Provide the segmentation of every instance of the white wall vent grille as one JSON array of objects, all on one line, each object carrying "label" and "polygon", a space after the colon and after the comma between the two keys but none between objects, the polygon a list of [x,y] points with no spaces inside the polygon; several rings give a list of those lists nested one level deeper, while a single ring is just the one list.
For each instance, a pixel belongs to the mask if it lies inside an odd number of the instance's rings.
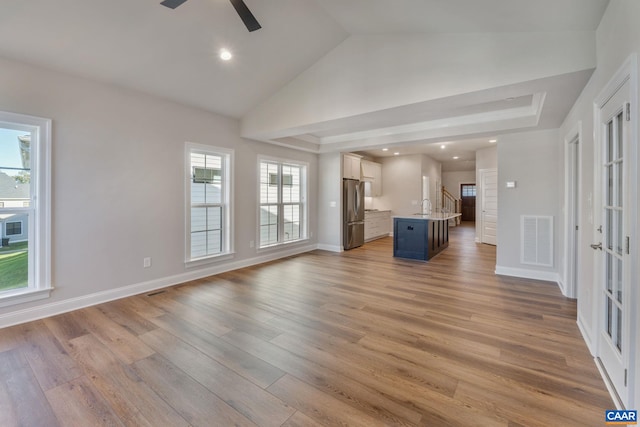
[{"label": "white wall vent grille", "polygon": [[521,263],[524,264],[551,267],[553,266],[553,216],[541,216],[521,215]]}]

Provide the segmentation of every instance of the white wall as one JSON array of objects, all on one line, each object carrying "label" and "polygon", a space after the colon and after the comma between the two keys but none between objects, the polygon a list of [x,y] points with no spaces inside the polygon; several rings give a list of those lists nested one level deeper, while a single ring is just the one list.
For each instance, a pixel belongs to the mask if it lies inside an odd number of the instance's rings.
[{"label": "white wall", "polygon": [[[429,197],[434,211],[441,206],[436,206],[438,200],[441,200],[441,195],[437,194],[439,190],[438,185],[441,185],[442,175],[441,168],[442,170],[441,164],[430,157],[422,154],[421,159],[421,177],[425,176],[429,177]],[[422,201],[422,195],[419,200]],[[418,209],[419,212],[422,209]]]},{"label": "white wall", "polygon": [[[55,288],[49,300],[0,309],[0,324],[12,321],[10,313],[27,309],[22,316],[41,313],[33,307],[46,306],[58,311],[105,298],[118,297],[119,289],[142,284],[141,288],[177,282],[264,258],[277,257],[287,251],[259,253],[248,242],[257,240],[257,156],[261,154],[308,162],[310,231],[317,230],[317,155],[277,147],[240,138],[238,121],[138,93],[6,60],[0,60],[0,110],[53,119],[52,150],[52,277]],[[185,220],[184,169],[184,141],[235,149],[234,187],[235,258],[230,262],[215,265],[209,271],[204,267],[186,270],[184,263]],[[147,269],[142,268],[143,257],[153,257],[153,266]],[[307,247],[316,245],[312,238]]]},{"label": "white wall", "polygon": [[476,183],[476,171],[452,171],[450,172],[442,172],[442,183],[446,190],[453,195],[458,198],[460,198],[460,184],[472,184]]},{"label": "white wall", "polygon": [[[497,253],[496,270],[514,271],[525,277],[529,274],[537,277],[557,280],[557,275],[560,255],[557,227],[561,220],[561,214],[557,196],[563,183],[564,176],[559,173],[558,158],[558,130],[546,130],[540,131],[506,135],[500,136],[500,143],[497,148],[498,154],[498,200]],[[521,227],[521,215],[531,215],[552,216],[554,223],[554,237],[553,248],[554,260],[552,268],[524,264],[520,263]],[[506,189],[506,181],[516,181],[516,188]]]},{"label": "white wall", "polygon": [[325,124],[330,121],[375,111],[544,78],[593,68],[596,63],[593,32],[530,33],[507,33],[402,35],[358,35],[350,37],[279,91],[245,116],[242,122],[242,134],[259,139],[265,135],[282,137],[296,134],[296,128],[311,124]]},{"label": "white wall", "polygon": [[[578,300],[578,323],[589,347],[594,353],[597,328],[597,308],[594,301],[600,285],[594,275],[597,253],[590,249],[588,245],[598,241],[596,229],[599,225],[592,221],[593,209],[590,203],[590,199],[596,191],[594,176],[593,102],[601,91],[629,56],[640,51],[640,3],[636,0],[611,0],[596,33],[598,62],[596,70],[559,131],[559,137],[564,138],[572,128],[581,123],[582,127],[581,154],[581,197],[579,222],[581,247],[579,251],[577,296]],[[640,347],[640,340],[636,340],[635,363],[632,363],[630,374],[635,380],[635,397],[625,406],[635,409],[640,403]],[[636,299],[629,304],[633,309],[632,321],[636,331],[640,330],[640,316],[635,315],[638,300],[637,283],[632,283],[636,288]],[[635,266],[640,265],[640,251],[636,250],[630,259]],[[637,193],[640,186],[639,181],[630,183]],[[638,111],[633,112],[636,123],[640,122],[640,115]],[[640,229],[640,219],[636,219],[635,227]],[[564,200],[564,193],[559,199]],[[559,160],[564,163],[564,157]]]},{"label": "white wall", "polygon": [[421,178],[422,164],[420,156],[395,156],[393,157],[387,157],[382,159],[382,167],[383,185],[382,196],[378,198],[380,209],[387,209],[392,210],[392,215],[402,215],[415,213],[421,210],[419,204],[421,199],[422,191],[422,180]]},{"label": "white wall", "polygon": [[320,248],[335,251],[340,251],[342,244],[342,187],[341,152],[323,154],[319,156],[318,197],[318,243]]},{"label": "white wall", "polygon": [[[497,146],[492,147],[485,148],[476,151],[476,177],[475,181],[477,184],[476,195],[476,236],[475,238],[476,242],[481,242],[482,231],[481,227],[482,227],[481,221],[477,221],[482,217],[481,207],[482,209],[482,192],[480,176],[480,170],[487,169],[498,169],[498,163]],[[498,197],[498,204],[500,204],[500,200]],[[498,222],[500,221],[500,217],[498,217]]]}]

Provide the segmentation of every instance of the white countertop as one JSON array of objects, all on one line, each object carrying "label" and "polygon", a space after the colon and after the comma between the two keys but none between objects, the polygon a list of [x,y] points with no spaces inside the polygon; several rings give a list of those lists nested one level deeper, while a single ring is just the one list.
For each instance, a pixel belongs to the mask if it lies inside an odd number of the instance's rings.
[{"label": "white countertop", "polygon": [[403,215],[396,215],[392,218],[415,219],[419,219],[437,221],[444,221],[448,220],[453,219],[462,215],[461,213],[441,213],[423,214],[415,213],[417,214]]}]

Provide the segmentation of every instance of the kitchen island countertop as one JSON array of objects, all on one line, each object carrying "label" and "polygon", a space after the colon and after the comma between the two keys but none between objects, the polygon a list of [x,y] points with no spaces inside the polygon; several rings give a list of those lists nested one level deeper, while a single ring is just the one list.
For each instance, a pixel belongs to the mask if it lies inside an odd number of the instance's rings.
[{"label": "kitchen island countertop", "polygon": [[418,214],[398,215],[394,215],[393,218],[412,219],[419,219],[437,221],[444,221],[456,218],[462,215],[461,213],[434,213],[430,214]]}]

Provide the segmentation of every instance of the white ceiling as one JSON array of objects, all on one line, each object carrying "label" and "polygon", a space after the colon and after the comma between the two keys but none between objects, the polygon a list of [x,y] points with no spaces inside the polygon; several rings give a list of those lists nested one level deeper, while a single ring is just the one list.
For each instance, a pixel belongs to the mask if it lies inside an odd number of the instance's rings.
[{"label": "white ceiling", "polygon": [[[3,2],[0,17],[0,56],[137,90],[234,118],[240,118],[312,65],[351,35],[403,33],[592,31],[596,29],[609,0],[245,0],[263,28],[249,34],[228,0],[191,0],[174,10],[161,6],[159,0],[21,0]],[[509,114],[514,121],[524,108],[535,108],[535,94],[545,94],[543,111],[534,112],[539,120],[535,126],[558,126],[591,74],[577,74],[547,81],[545,86],[499,89],[480,97],[475,95],[423,106],[408,106],[355,118],[332,130],[312,129],[303,138],[352,141],[354,149],[367,150],[367,137],[424,128],[449,118],[479,117],[482,113]],[[437,159],[443,154],[424,143],[440,143],[436,136],[426,133],[422,139],[418,134],[409,141],[415,152],[427,152]],[[461,156],[466,156],[491,135],[487,134],[466,143],[450,141],[451,147],[459,147]],[[230,49],[235,57],[229,62],[219,61],[218,52],[223,47]],[[389,141],[397,149],[408,141]],[[504,101],[514,93],[518,95],[514,101]]]},{"label": "white ceiling", "polygon": [[607,0],[318,0],[319,4],[347,31],[352,34],[438,33],[513,32],[561,31],[576,31],[595,30],[609,1]]},{"label": "white ceiling", "polygon": [[[237,118],[285,84],[346,38],[348,34],[312,0],[245,0],[263,28],[249,34],[229,0],[190,0],[174,10],[160,5],[160,0],[21,0],[3,2],[0,17],[0,56],[18,60],[142,91],[224,115]],[[235,55],[233,61],[225,62],[218,59],[218,51],[226,46]]]}]

